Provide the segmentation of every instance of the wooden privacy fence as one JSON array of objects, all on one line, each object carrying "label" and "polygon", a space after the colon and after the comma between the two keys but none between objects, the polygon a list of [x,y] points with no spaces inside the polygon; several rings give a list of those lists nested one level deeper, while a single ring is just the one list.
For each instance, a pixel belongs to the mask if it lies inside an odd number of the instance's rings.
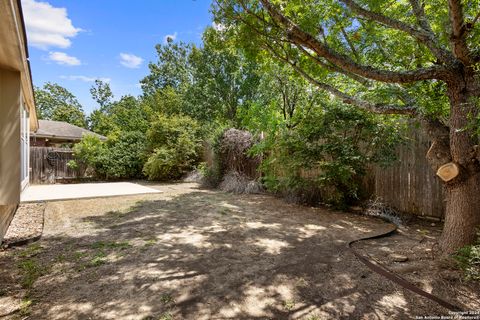
[{"label": "wooden privacy fence", "polygon": [[[407,143],[397,148],[398,160],[386,167],[373,166],[369,169],[362,185],[364,193],[378,199],[383,203],[396,209],[401,212],[432,218],[441,219],[444,217],[445,207],[444,196],[442,184],[429,165],[426,158],[426,154],[431,144],[431,142],[427,135],[413,124],[411,124],[407,134]],[[300,175],[305,178],[315,178],[320,174],[320,170],[316,169],[311,169],[307,170],[301,170]],[[284,176],[287,174],[281,166],[274,168],[276,176]]]},{"label": "wooden privacy fence", "polygon": [[436,218],[440,219],[444,217],[445,207],[444,194],[442,184],[429,165],[426,158],[426,154],[431,144],[431,142],[427,135],[421,130],[412,126],[408,133],[409,143],[398,148],[398,161],[391,166],[384,168],[376,166],[371,170],[371,174],[370,181],[373,182],[373,194],[384,202],[400,211],[417,215]]},{"label": "wooden privacy fence", "polygon": [[67,165],[69,161],[74,159],[73,152],[71,149],[67,148],[37,147],[30,147],[30,183],[35,184],[46,184],[58,182],[60,180],[78,179],[84,176],[85,168],[81,167],[75,169],[71,168]]}]

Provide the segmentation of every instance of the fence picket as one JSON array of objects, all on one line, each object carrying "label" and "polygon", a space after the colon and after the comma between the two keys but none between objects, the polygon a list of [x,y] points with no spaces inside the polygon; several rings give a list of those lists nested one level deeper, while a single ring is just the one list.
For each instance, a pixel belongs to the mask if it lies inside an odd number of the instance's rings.
[{"label": "fence picket", "polygon": [[30,184],[49,184],[57,182],[64,179],[75,179],[84,177],[85,170],[81,167],[76,169],[72,169],[67,165],[69,161],[74,159],[73,150],[66,148],[38,147],[30,147]]}]

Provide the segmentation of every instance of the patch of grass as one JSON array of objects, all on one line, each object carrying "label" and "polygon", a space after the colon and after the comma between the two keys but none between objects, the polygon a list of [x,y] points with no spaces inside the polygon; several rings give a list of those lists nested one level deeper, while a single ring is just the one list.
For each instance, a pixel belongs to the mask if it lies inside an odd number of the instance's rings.
[{"label": "patch of grass", "polygon": [[453,257],[456,261],[458,266],[463,272],[467,280],[480,281],[480,233],[479,231],[477,241],[475,244],[463,247],[464,248],[459,249]]},{"label": "patch of grass", "polygon": [[27,289],[31,288],[36,280],[46,272],[46,268],[42,267],[35,259],[29,259],[18,262],[18,266],[21,270],[23,274],[22,280],[21,282],[23,287]]},{"label": "patch of grass", "polygon": [[155,245],[157,243],[157,239],[153,238],[151,239],[146,239],[145,242],[144,246],[146,247]]},{"label": "patch of grass", "polygon": [[67,257],[63,254],[59,254],[55,259],[56,262],[61,263],[65,262],[67,259]]},{"label": "patch of grass", "polygon": [[21,317],[28,317],[30,314],[31,310],[30,308],[33,303],[32,299],[24,298],[21,302],[19,313]]},{"label": "patch of grass", "polygon": [[307,320],[321,320],[321,318],[317,315],[312,315],[308,317]]},{"label": "patch of grass", "polygon": [[102,251],[100,251],[95,254],[95,256],[89,261],[88,266],[91,267],[97,267],[106,263],[106,254]]},{"label": "patch of grass", "polygon": [[285,310],[290,311],[292,311],[295,307],[295,301],[293,300],[288,300],[284,302],[284,306]]},{"label": "patch of grass", "polygon": [[160,297],[160,301],[164,304],[168,304],[174,302],[174,299],[171,294],[164,294]]},{"label": "patch of grass", "polygon": [[96,249],[116,249],[123,250],[132,247],[129,243],[128,241],[118,242],[109,242],[100,241],[93,243],[91,246],[91,248]]},{"label": "patch of grass", "polygon": [[76,251],[73,256],[76,261],[78,261],[82,259],[83,257],[87,256],[87,253],[86,252]]},{"label": "patch of grass", "polygon": [[33,243],[25,248],[24,250],[18,253],[19,256],[24,258],[27,257],[32,257],[39,254],[43,251],[44,248],[38,243]]},{"label": "patch of grass", "polygon": [[172,320],[174,319],[171,313],[165,313],[161,315],[158,320]]}]

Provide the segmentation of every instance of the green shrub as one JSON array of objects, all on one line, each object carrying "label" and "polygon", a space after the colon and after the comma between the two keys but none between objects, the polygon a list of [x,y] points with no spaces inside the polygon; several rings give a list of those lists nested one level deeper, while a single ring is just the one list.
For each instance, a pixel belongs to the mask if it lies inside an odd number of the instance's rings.
[{"label": "green shrub", "polygon": [[101,176],[107,179],[138,178],[143,177],[142,170],[145,160],[146,139],[144,133],[137,131],[132,131],[128,132],[121,132],[117,137],[108,139],[105,144],[103,150],[98,156],[96,164],[96,172]]},{"label": "green shrub", "polygon": [[88,135],[84,135],[79,143],[75,144],[73,148],[73,153],[76,160],[72,160],[67,164],[70,168],[74,169],[79,168],[81,164],[86,170],[91,170],[95,171],[97,166],[98,158],[99,156],[104,150],[103,142],[95,135],[90,134]]},{"label": "green shrub", "polygon": [[136,131],[130,132],[119,132],[117,136],[113,137],[109,137],[108,141],[102,142],[98,137],[91,135],[84,136],[80,143],[74,145],[74,154],[77,161],[93,169],[96,175],[103,179],[107,179],[138,178],[142,177],[142,170],[145,160],[145,136],[142,132]]},{"label": "green shrub", "polygon": [[148,147],[151,153],[143,168],[144,174],[151,180],[162,180],[177,179],[194,168],[198,161],[201,148],[200,128],[197,122],[191,118],[186,116],[169,116],[159,115],[153,123],[147,133]]},{"label": "green shrub", "polygon": [[293,128],[280,127],[253,148],[252,152],[263,156],[264,160],[260,168],[264,172],[263,181],[266,188],[274,192],[282,193],[293,201],[313,205],[323,202],[339,207],[351,204],[361,197],[361,189],[362,179],[366,172],[367,166],[372,163],[387,164],[395,159],[395,146],[401,141],[401,137],[396,126],[387,119],[379,117],[339,104],[325,106],[313,111]]},{"label": "green shrub", "polygon": [[460,268],[464,273],[467,280],[480,281],[480,231],[478,234],[478,239],[475,244],[466,246],[458,250],[454,257],[457,263]]}]

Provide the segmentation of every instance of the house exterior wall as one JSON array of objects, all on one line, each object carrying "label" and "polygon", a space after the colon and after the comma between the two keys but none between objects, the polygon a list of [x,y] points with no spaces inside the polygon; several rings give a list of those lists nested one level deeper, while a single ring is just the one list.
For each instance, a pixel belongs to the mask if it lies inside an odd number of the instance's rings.
[{"label": "house exterior wall", "polygon": [[0,69],[0,169],[0,242],[1,242],[15,211],[15,209],[20,201],[21,185],[21,103],[21,76],[20,72]]},{"label": "house exterior wall", "polygon": [[4,240],[3,239],[3,237],[6,233],[11,221],[12,220],[16,210],[17,206],[18,205],[0,205],[0,236],[1,234],[0,241]]}]

